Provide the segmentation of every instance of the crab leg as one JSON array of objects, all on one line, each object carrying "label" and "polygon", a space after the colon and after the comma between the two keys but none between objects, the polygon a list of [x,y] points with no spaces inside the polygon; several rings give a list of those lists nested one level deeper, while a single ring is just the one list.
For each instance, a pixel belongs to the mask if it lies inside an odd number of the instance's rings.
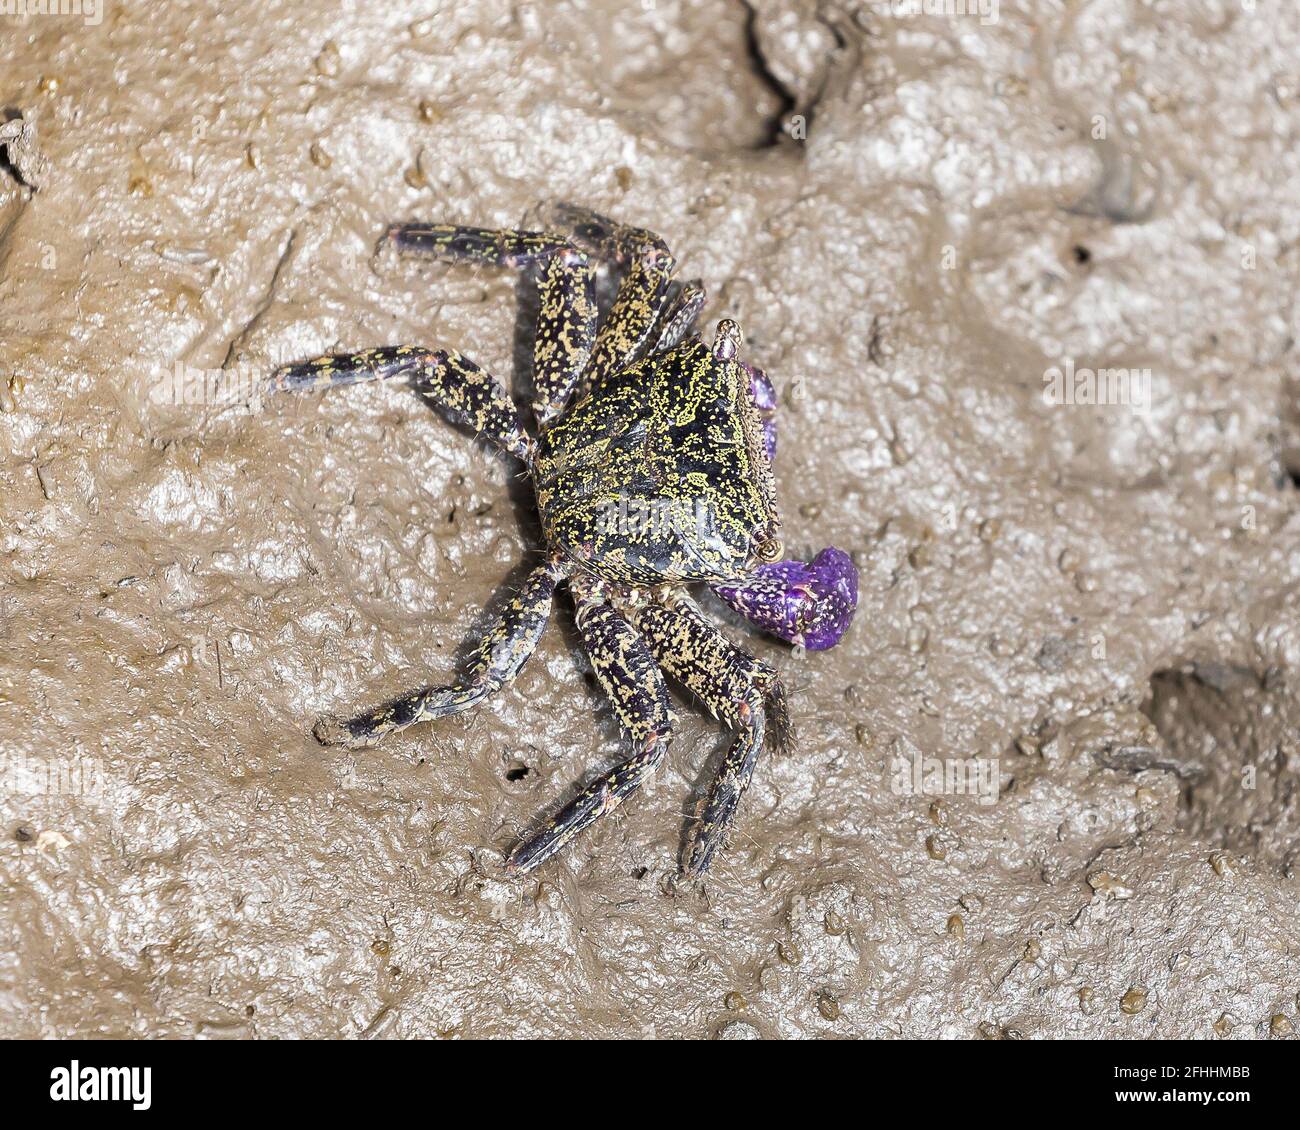
[{"label": "crab leg", "polygon": [[540,306],[534,344],[533,408],[543,428],[565,408],[589,359],[596,334],[598,313],[595,298],[594,272],[585,253],[567,241],[538,232],[487,229],[436,224],[409,224],[390,227],[386,239],[401,252],[423,254],[445,261],[464,261],[515,268],[540,267]]},{"label": "crab leg", "polygon": [[613,304],[598,333],[584,383],[589,387],[618,372],[634,360],[658,322],[676,263],[664,240],[651,231],[621,225],[589,210],[560,202],[543,208],[542,221],[546,226],[572,233],[573,242],[602,259],[625,267],[625,273]]},{"label": "crab leg", "polygon": [[661,667],[695,694],[714,714],[737,732],[690,837],[684,873],[694,878],[704,874],[723,839],[767,739],[770,720],[774,744],[780,749],[793,740],[783,692],[774,669],[734,647],[700,612],[689,599],[681,596],[672,604],[651,604],[638,612],[634,621]]},{"label": "crab leg", "polygon": [[666,751],[671,736],[672,716],[664,681],[646,645],[633,627],[609,604],[592,598],[579,601],[576,623],[596,674],[636,752],[576,795],[545,826],[514,848],[506,863],[507,871],[525,872],[545,861],[601,816],[615,809],[655,771]]},{"label": "crab leg", "polygon": [[533,448],[517,409],[507,392],[493,376],[454,350],[430,350],[412,345],[371,349],[354,354],[330,355],[278,368],[267,381],[268,391],[300,392],[406,376],[424,396],[454,422],[468,425],[496,442],[503,450],[527,462]]},{"label": "crab leg", "polygon": [[674,348],[684,340],[706,301],[706,293],[700,281],[695,280],[684,284],[663,318],[661,331],[655,346],[655,352],[665,352]]},{"label": "crab leg", "polygon": [[742,361],[741,368],[747,374],[751,396],[762,422],[765,449],[770,463],[775,460],[778,438],[776,419],[777,401],[775,389],[770,379],[762,369]]},{"label": "crab leg", "polygon": [[534,346],[533,408],[541,429],[551,423],[568,404],[589,361],[595,340],[598,312],[595,299],[594,273],[584,258],[579,266],[558,257],[550,260],[544,268],[540,288],[540,304]]},{"label": "crab leg", "polygon": [[556,582],[564,575],[560,565],[548,560],[533,570],[518,593],[504,609],[495,625],[481,638],[476,659],[463,681],[450,686],[427,688],[405,694],[372,711],[344,721],[324,716],[312,731],[321,744],[360,748],[372,746],[388,735],[419,723],[469,710],[514,680],[535,649],[548,623]]}]

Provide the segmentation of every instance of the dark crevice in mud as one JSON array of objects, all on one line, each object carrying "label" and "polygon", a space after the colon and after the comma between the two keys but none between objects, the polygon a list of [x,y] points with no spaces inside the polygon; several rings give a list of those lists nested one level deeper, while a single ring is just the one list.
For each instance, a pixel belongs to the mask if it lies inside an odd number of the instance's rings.
[{"label": "dark crevice in mud", "polygon": [[[1270,437],[1271,445],[1270,471],[1275,484],[1280,491],[1289,487],[1300,488],[1300,379],[1291,378],[1283,381],[1278,416],[1278,432]],[[1282,351],[1283,355],[1290,351],[1293,343],[1288,341],[1286,348]]]},{"label": "dark crevice in mud", "polygon": [[221,365],[222,371],[227,371],[242,360],[244,348],[259,324],[275,303],[275,295],[286,267],[292,257],[298,238],[298,230],[295,228],[289,231],[277,257],[269,279],[255,308],[243,322],[238,332],[232,336]]},{"label": "dark crevice in mud", "polygon": [[1220,663],[1193,663],[1156,671],[1150,681],[1150,697],[1142,706],[1161,736],[1166,753],[1144,768],[1169,768],[1178,773],[1183,785],[1180,827],[1195,837],[1250,858],[1291,878],[1300,862],[1300,747],[1295,743],[1298,687],[1289,685],[1286,671],[1273,667],[1261,673],[1250,668]]},{"label": "dark crevice in mud", "polygon": [[746,3],[745,39],[750,69],[779,101],[779,108],[765,118],[763,140],[749,147],[754,150],[770,149],[791,140],[790,124],[794,115],[802,118],[800,131],[792,136],[801,142],[809,136],[818,108],[830,87],[837,66],[843,65],[848,52],[851,64],[860,63],[861,53],[856,44],[832,19],[819,17],[819,21],[834,40],[834,47],[828,51],[824,66],[819,69],[819,82],[815,90],[801,104],[799,95],[777,76],[765,54],[758,30],[758,12],[751,4]]},{"label": "dark crevice in mud", "polygon": [[757,26],[758,13],[751,4],[746,3],[745,44],[751,69],[762,82],[779,101],[779,107],[765,122],[763,140],[751,147],[756,150],[771,148],[782,144],[786,139],[785,125],[787,118],[795,109],[798,101],[793,94],[773,73],[765,57],[759,38]]}]

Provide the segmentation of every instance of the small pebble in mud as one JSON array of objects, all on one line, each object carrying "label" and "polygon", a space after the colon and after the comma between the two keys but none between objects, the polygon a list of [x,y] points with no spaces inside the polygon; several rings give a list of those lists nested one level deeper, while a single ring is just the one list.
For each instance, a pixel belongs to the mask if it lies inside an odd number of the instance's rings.
[{"label": "small pebble in mud", "polygon": [[326,77],[337,77],[341,64],[341,57],[337,45],[332,41],[327,41],[315,61],[315,66],[318,73]]},{"label": "small pebble in mud", "polygon": [[1021,735],[1015,739],[1015,746],[1018,752],[1023,756],[1030,757],[1037,756],[1040,751],[1039,741],[1034,737],[1030,735]]},{"label": "small pebble in mud", "polygon": [[871,748],[874,744],[874,740],[870,730],[865,724],[860,723],[855,726],[855,739],[858,745],[864,748]]},{"label": "small pebble in mud", "polygon": [[959,939],[964,939],[965,928],[963,918],[958,914],[954,913],[948,917],[946,924],[946,933]]},{"label": "small pebble in mud", "polygon": [[753,1025],[743,1020],[734,1020],[726,1023],[718,1029],[716,1038],[720,1040],[757,1040],[761,1038],[758,1029]]},{"label": "small pebble in mud", "polygon": [[625,192],[628,190],[633,182],[634,175],[631,169],[626,166],[618,166],[614,171],[616,181],[620,189]]},{"label": "small pebble in mud", "polygon": [[991,518],[983,521],[979,528],[979,538],[986,543],[991,543],[997,539],[1001,532],[1002,524],[1000,520],[996,518]]},{"label": "small pebble in mud", "polygon": [[372,951],[378,955],[383,956],[388,955],[390,948],[389,944],[385,939],[377,938],[372,941],[371,946]]},{"label": "small pebble in mud", "polygon": [[925,844],[928,855],[933,859],[940,861],[945,860],[947,855],[947,849],[943,842],[936,836],[932,835],[926,838]]},{"label": "small pebble in mud", "polygon": [[847,926],[842,916],[837,912],[833,910],[828,910],[825,915],[823,923],[825,931],[828,935],[837,937],[842,935],[846,932]]},{"label": "small pebble in mud", "polygon": [[1086,572],[1078,572],[1075,578],[1075,585],[1077,590],[1082,593],[1091,593],[1096,591],[1099,587],[1099,582],[1094,574]]},{"label": "small pebble in mud", "polygon": [[427,124],[433,124],[440,120],[442,116],[436,105],[427,99],[421,99],[418,105],[418,111],[420,120]]},{"label": "small pebble in mud", "polygon": [[314,142],[310,147],[309,152],[310,159],[313,164],[322,169],[328,169],[332,164],[332,159],[328,152],[318,143]]},{"label": "small pebble in mud", "polygon": [[928,814],[931,823],[941,826],[947,825],[948,821],[948,817],[947,812],[941,800],[935,800],[930,803]]},{"label": "small pebble in mud", "polygon": [[417,165],[408,169],[404,175],[404,181],[410,187],[416,189],[420,189],[428,187],[428,182],[423,173]]},{"label": "small pebble in mud", "polygon": [[37,91],[42,94],[53,94],[57,93],[60,87],[60,79],[55,76],[41,76],[38,82]]},{"label": "small pebble in mud", "polygon": [[928,544],[921,544],[914,547],[908,554],[908,560],[912,567],[918,569],[926,567],[932,561],[932,550]]},{"label": "small pebble in mud", "polygon": [[255,143],[250,142],[245,149],[245,160],[248,166],[253,169],[260,168],[262,161],[260,147]]},{"label": "small pebble in mud", "polygon": [[1120,1006],[1122,1011],[1128,1015],[1137,1015],[1144,1010],[1147,1004],[1147,994],[1145,990],[1138,988],[1131,988],[1121,999]]},{"label": "small pebble in mud", "polygon": [[798,965],[802,960],[802,954],[798,946],[792,941],[778,943],[778,954],[782,961],[791,965]]},{"label": "small pebble in mud", "polygon": [[34,833],[30,827],[23,825],[19,825],[14,832],[14,839],[20,843],[29,842],[34,838]]},{"label": "small pebble in mud", "polygon": [[1082,986],[1078,992],[1079,1006],[1081,1011],[1084,1015],[1091,1016],[1095,1011],[1095,991],[1089,986]]},{"label": "small pebble in mud", "polygon": [[993,635],[989,641],[988,645],[990,653],[996,657],[1004,659],[1014,656],[1017,652],[1017,647],[1015,641],[999,635]]},{"label": "small pebble in mud", "polygon": [[1062,573],[1068,574],[1076,572],[1080,567],[1082,562],[1079,554],[1075,551],[1071,549],[1065,549],[1060,554],[1058,558],[1058,567]]},{"label": "small pebble in mud", "polygon": [[729,1011],[738,1012],[745,1011],[748,1006],[748,1002],[744,995],[736,991],[732,991],[727,993],[724,999],[724,1005]]},{"label": "small pebble in mud", "polygon": [[839,1020],[841,1013],[840,1005],[834,996],[826,990],[818,995],[818,1010],[827,1021]]},{"label": "small pebble in mud", "polygon": [[1230,856],[1221,852],[1211,854],[1210,863],[1216,874],[1222,878],[1232,878],[1236,872]]},{"label": "small pebble in mud", "polygon": [[1233,1021],[1229,1014],[1224,1013],[1213,1023],[1213,1029],[1219,1038],[1225,1038],[1231,1033],[1235,1026]]},{"label": "small pebble in mud", "polygon": [[1030,939],[1026,944],[1023,951],[1023,959],[1028,962],[1036,962],[1041,956],[1041,946],[1036,940]]},{"label": "small pebble in mud", "polygon": [[1119,900],[1130,899],[1134,893],[1132,888],[1108,871],[1100,870],[1088,875],[1087,880],[1090,886],[1096,893],[1113,897]]},{"label": "small pebble in mud", "polygon": [[151,182],[146,176],[136,174],[132,176],[128,183],[128,193],[131,195],[145,197],[152,197],[153,193],[153,187]]},{"label": "small pebble in mud", "polygon": [[1269,1029],[1271,1037],[1280,1038],[1287,1038],[1294,1034],[1294,1027],[1286,1015],[1280,1013],[1273,1016],[1270,1021]]}]

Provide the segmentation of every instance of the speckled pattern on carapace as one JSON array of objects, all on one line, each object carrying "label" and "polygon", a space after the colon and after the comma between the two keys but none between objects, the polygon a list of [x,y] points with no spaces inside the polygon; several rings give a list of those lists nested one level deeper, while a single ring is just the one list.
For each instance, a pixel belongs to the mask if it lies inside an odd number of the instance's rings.
[{"label": "speckled pattern on carapace", "polygon": [[[533,403],[540,435],[534,440],[500,382],[458,353],[407,346],[387,347],[284,366],[266,382],[269,392],[304,391],[402,377],[445,414],[524,462],[535,488],[547,555],[482,639],[476,660],[459,683],[416,690],[345,722],[326,716],[313,729],[320,742],[363,749],[405,728],[469,710],[514,681],[546,628],[557,580],[567,580],[578,601],[577,624],[598,680],[610,696],[635,753],[582,791],[508,855],[506,871],[520,874],[540,865],[641,785],[666,752],[672,723],[657,663],[737,732],[690,834],[683,872],[702,878],[727,832],[766,742],[785,749],[791,736],[784,691],[774,669],[736,649],[694,608],[683,586],[711,582],[721,598],[757,624],[793,643],[823,650],[840,641],[856,607],[857,570],[849,556],[831,546],[810,565],[784,561],[771,459],[776,448],[771,385],[763,371],[740,360],[741,330],[730,318],[719,322],[711,345],[689,334],[703,288],[673,283],[674,258],[661,237],[566,203],[546,208],[554,232],[513,231],[424,223],[393,226],[385,239],[400,250],[447,260],[539,271],[541,300],[535,339]],[[616,298],[599,331],[589,253],[624,270]]]}]

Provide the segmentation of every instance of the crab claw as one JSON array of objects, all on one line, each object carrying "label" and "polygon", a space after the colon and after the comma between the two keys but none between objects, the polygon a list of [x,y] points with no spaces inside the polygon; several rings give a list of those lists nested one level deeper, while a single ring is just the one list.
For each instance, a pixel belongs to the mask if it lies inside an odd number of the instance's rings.
[{"label": "crab claw", "polygon": [[824,548],[811,562],[788,560],[758,566],[752,575],[739,582],[713,585],[713,590],[723,601],[757,626],[787,641],[814,651],[826,650],[839,642],[851,622],[857,606],[857,569],[851,557],[837,547]]}]

